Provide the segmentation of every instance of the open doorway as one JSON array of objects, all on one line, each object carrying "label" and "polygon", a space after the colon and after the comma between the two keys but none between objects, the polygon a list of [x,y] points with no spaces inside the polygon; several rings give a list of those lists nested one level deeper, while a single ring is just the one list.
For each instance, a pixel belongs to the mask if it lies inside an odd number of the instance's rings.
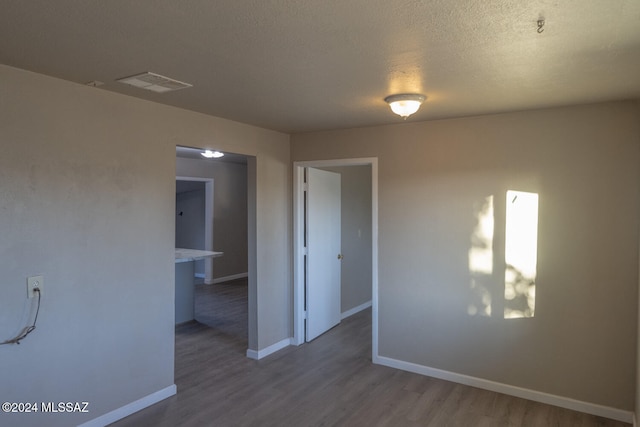
[{"label": "open doorway", "polygon": [[[306,310],[308,294],[307,293],[308,273],[306,268],[309,254],[306,247],[307,189],[305,169],[310,168],[322,169],[340,173],[343,178],[342,188],[343,194],[357,174],[356,169],[360,168],[366,171],[365,177],[368,181],[368,207],[369,229],[366,230],[356,224],[362,224],[362,218],[351,218],[344,212],[354,208],[353,204],[342,207],[342,254],[344,258],[341,276],[345,282],[353,281],[354,272],[362,272],[362,265],[348,267],[347,262],[362,258],[368,258],[365,268],[369,269],[366,279],[370,287],[371,302],[359,300],[357,295],[343,289],[341,293],[344,305],[341,301],[342,318],[346,317],[368,307],[372,306],[372,347],[373,355],[377,355],[377,283],[378,279],[377,216],[377,158],[372,158],[294,162],[294,328],[294,342],[299,345],[305,342],[305,321],[309,314]],[[357,183],[342,196],[343,204],[352,202],[357,195],[352,193],[353,188],[358,188]],[[368,234],[371,245],[361,253],[356,252],[362,248],[358,241],[366,239]]]},{"label": "open doorway", "polygon": [[[176,335],[194,328],[209,328],[211,333],[227,336],[239,357],[243,357],[249,346],[249,249],[254,239],[250,239],[249,212],[251,203],[248,178],[250,165],[247,156],[226,153],[222,159],[207,159],[201,156],[203,150],[176,146],[176,224],[190,220],[198,223],[201,217],[206,225],[191,224],[187,229],[203,232],[204,236],[196,236],[191,240],[181,240],[196,245],[204,240],[211,241],[201,249],[224,253],[219,257],[195,261],[194,294],[194,322],[176,327]],[[191,215],[187,219],[187,212],[180,206],[186,206],[198,210],[204,206],[206,211],[202,216]],[[178,191],[187,189],[188,193],[181,195]],[[198,264],[204,264],[204,272]],[[176,245],[179,242],[176,234]]]}]

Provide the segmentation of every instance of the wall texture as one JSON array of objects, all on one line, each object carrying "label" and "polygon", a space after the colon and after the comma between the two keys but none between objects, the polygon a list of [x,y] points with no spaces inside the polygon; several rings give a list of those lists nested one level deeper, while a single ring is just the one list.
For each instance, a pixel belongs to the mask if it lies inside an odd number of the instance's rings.
[{"label": "wall texture", "polygon": [[[624,410],[634,409],[638,294],[638,240],[640,209],[640,129],[637,102],[621,102],[517,113],[297,135],[292,136],[292,161],[344,158],[379,157],[379,355],[385,357]],[[505,319],[505,214],[507,189],[537,193],[539,197],[535,315],[529,318]],[[470,259],[483,209],[491,195],[494,202],[492,241],[487,248],[489,267],[479,284]],[[478,300],[486,306],[478,311]]]},{"label": "wall texture", "polygon": [[287,135],[152,103],[0,65],[0,288],[0,342],[13,336],[24,323],[28,308],[25,280],[28,275],[44,274],[45,288],[37,328],[21,345],[0,345],[0,388],[4,401],[90,401],[90,414],[17,415],[0,413],[1,425],[40,426],[66,426],[79,424],[174,384],[174,248],[175,146],[179,144],[208,149],[215,141],[216,148],[254,156],[255,206],[252,258],[254,296],[250,328],[250,347],[257,350],[291,336],[291,218],[290,149]]},{"label": "wall texture", "polygon": [[213,260],[213,275],[214,279],[240,274],[248,273],[248,267],[247,200],[247,165],[227,162],[218,162],[181,158],[176,158],[176,175],[181,176],[208,178],[214,178],[214,250],[224,252],[224,256]]}]

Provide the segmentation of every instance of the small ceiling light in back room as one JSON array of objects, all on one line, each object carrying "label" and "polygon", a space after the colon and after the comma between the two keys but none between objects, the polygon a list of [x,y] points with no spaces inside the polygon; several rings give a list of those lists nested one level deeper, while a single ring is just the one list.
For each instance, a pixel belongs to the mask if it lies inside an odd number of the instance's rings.
[{"label": "small ceiling light in back room", "polygon": [[201,155],[206,158],[219,158],[224,156],[224,153],[217,151],[205,150],[207,151],[202,152]]},{"label": "small ceiling light in back room", "polygon": [[173,79],[154,73],[148,72],[119,79],[116,81],[129,85],[154,92],[161,93],[192,87],[193,85]]},{"label": "small ceiling light in back room", "polygon": [[420,107],[421,104],[425,101],[427,97],[421,94],[409,93],[397,94],[388,96],[384,99],[389,105],[392,111],[405,119],[416,112]]}]

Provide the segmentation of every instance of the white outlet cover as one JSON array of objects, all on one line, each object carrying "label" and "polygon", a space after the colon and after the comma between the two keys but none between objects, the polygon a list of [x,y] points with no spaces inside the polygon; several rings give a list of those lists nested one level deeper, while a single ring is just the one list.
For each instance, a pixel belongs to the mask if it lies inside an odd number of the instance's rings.
[{"label": "white outlet cover", "polygon": [[38,288],[41,296],[43,294],[44,282],[44,276],[41,275],[37,276],[32,276],[27,278],[27,286],[28,298],[32,298],[38,295],[34,290],[34,289]]}]

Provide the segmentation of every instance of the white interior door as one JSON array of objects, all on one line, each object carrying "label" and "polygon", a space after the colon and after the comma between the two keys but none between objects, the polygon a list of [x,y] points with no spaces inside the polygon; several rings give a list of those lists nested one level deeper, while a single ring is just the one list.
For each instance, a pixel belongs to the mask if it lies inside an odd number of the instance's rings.
[{"label": "white interior door", "polygon": [[307,237],[306,304],[306,341],[311,341],[328,330],[340,323],[341,315],[341,303],[340,299],[341,287],[340,279],[341,267],[341,174],[311,168],[307,168],[307,194],[306,209]]}]

